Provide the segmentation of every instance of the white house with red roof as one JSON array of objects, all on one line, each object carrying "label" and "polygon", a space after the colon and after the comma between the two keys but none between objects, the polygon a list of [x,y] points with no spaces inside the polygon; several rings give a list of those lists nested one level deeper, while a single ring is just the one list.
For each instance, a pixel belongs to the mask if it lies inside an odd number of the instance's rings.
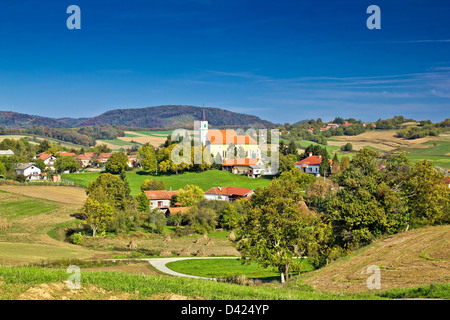
[{"label": "white house with red roof", "polygon": [[38,167],[33,163],[26,163],[19,165],[16,169],[16,173],[17,175],[22,174],[26,177],[27,180],[39,180],[44,176],[42,176],[40,168]]},{"label": "white house with red roof", "polygon": [[41,153],[35,156],[36,159],[41,159],[44,163],[48,169],[54,169],[54,164],[56,160],[56,157],[53,155],[51,154]]},{"label": "white house with red roof", "polygon": [[[309,157],[300,161],[295,164],[295,167],[300,168],[303,172],[313,174],[317,176],[320,176],[320,164],[322,160],[322,156],[321,155],[317,156],[312,155],[310,151]],[[330,168],[332,165],[332,160],[329,160],[330,164]]]},{"label": "white house with red roof", "polygon": [[223,164],[222,166],[222,170],[225,171],[231,172],[235,174],[249,174],[251,170],[251,166],[257,165],[261,165],[262,163],[260,159],[254,158],[240,158],[236,159],[226,159]]},{"label": "white house with red roof", "polygon": [[254,193],[254,189],[243,188],[237,187],[213,187],[204,193],[206,199],[211,200],[234,201],[243,198],[249,198]]},{"label": "white house with red roof", "polygon": [[144,191],[144,192],[147,196],[149,199],[150,203],[150,207],[153,208],[167,209],[169,208],[171,203],[172,197],[178,193],[178,191],[155,190],[150,190],[148,191]]}]

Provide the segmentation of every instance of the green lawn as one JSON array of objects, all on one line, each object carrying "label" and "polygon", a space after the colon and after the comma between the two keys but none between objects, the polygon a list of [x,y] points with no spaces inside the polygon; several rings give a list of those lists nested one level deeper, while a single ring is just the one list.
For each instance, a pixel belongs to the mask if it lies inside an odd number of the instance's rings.
[{"label": "green lawn", "polygon": [[423,160],[428,160],[434,162],[434,164],[443,168],[450,169],[450,142],[436,141],[436,146],[433,145],[433,142],[428,142],[424,144],[432,147],[416,150],[406,154],[411,161],[415,162]]},{"label": "green lawn", "polygon": [[[166,185],[166,189],[178,190],[182,188],[187,184],[193,184],[198,186],[205,191],[213,187],[220,186],[232,186],[246,188],[266,187],[272,179],[260,178],[252,179],[245,176],[237,175],[228,172],[217,170],[209,170],[202,172],[187,172],[179,174],[162,175],[160,174],[156,176],[147,174],[143,171],[139,171],[127,172],[127,179],[129,183],[132,195],[137,195],[140,191],[140,187],[144,180],[153,178],[158,179],[163,179]],[[84,187],[87,187],[87,185],[98,177],[99,173],[80,173],[76,174],[63,174],[62,178],[66,180],[72,181]]]},{"label": "green lawn", "polygon": [[[249,264],[243,264],[237,259],[193,259],[191,260],[182,260],[168,263],[166,266],[171,269],[177,272],[196,276],[220,278],[226,278],[235,276],[244,275],[248,278],[266,280],[279,280],[280,274],[269,268],[262,269],[255,263]],[[313,270],[313,266],[305,259],[302,259],[302,264],[304,268],[304,271],[309,271]]]},{"label": "green lawn", "polygon": [[60,207],[54,202],[48,200],[38,199],[27,197],[28,198],[22,197],[15,200],[9,201],[4,201],[0,200],[0,211],[5,218],[12,219],[22,216],[39,214],[43,213],[47,213]]}]

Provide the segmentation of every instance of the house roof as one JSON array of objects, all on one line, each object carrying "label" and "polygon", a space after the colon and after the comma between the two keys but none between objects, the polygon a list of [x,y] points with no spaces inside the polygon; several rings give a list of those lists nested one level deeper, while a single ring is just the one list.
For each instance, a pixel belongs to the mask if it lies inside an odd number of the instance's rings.
[{"label": "house roof", "polygon": [[265,166],[263,165],[249,165],[250,168],[255,169],[265,169]]},{"label": "house roof", "polygon": [[243,166],[256,165],[259,161],[259,159],[255,158],[239,158],[237,159],[226,159],[223,164],[223,166]]},{"label": "house roof", "polygon": [[32,166],[36,166],[35,165],[34,163],[27,163],[19,165],[16,169],[19,170],[24,170]]},{"label": "house roof", "polygon": [[191,207],[169,207],[168,210],[170,214],[184,213],[188,211]]},{"label": "house roof", "polygon": [[38,155],[37,158],[38,158],[44,161],[52,157],[54,155],[42,153]]},{"label": "house roof", "polygon": [[[300,161],[296,163],[297,166],[312,165],[320,165],[322,158],[322,156],[311,156],[307,158]],[[332,160],[329,160],[331,166],[332,163]]]},{"label": "house roof", "polygon": [[100,153],[99,158],[107,158],[111,157],[112,153]]},{"label": "house roof", "polygon": [[175,191],[157,190],[149,190],[144,192],[150,200],[169,200],[173,197],[172,196],[177,194],[178,192],[179,191]]},{"label": "house roof", "polygon": [[59,152],[59,156],[64,157],[64,156],[68,156],[75,157],[76,155],[75,153],[69,152]]},{"label": "house roof", "polygon": [[221,145],[227,145],[231,144],[240,145],[244,144],[245,145],[256,145],[257,143],[251,136],[245,135],[237,135],[236,130],[209,130],[207,134],[208,139],[210,144]]},{"label": "house roof", "polygon": [[90,160],[94,157],[95,153],[83,153],[85,154],[81,154],[77,156],[76,155],[76,159],[81,160]]},{"label": "house roof", "polygon": [[14,155],[14,152],[12,150],[8,149],[9,150],[0,150],[0,155]]},{"label": "house roof", "polygon": [[245,196],[254,191],[254,189],[243,188],[235,187],[214,187],[205,192],[205,194],[231,196]]}]

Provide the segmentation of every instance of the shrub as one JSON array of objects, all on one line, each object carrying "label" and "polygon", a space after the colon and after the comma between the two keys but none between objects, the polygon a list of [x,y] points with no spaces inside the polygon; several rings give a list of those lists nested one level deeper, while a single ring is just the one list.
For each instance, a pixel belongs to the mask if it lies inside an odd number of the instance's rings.
[{"label": "shrub", "polygon": [[341,148],[342,151],[349,151],[353,150],[353,147],[351,143],[348,143],[343,146]]},{"label": "shrub", "polygon": [[26,176],[25,178],[24,174],[18,174],[15,179],[16,181],[21,182],[25,182],[26,180]]},{"label": "shrub", "polygon": [[73,244],[78,245],[82,245],[84,241],[84,239],[83,235],[79,232],[77,233],[75,233],[70,236],[70,242]]}]

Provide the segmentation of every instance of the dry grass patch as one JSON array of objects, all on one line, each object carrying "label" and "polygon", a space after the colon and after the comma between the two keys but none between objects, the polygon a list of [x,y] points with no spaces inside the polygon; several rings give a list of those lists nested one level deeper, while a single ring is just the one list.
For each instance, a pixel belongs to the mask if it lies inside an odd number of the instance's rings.
[{"label": "dry grass patch", "polygon": [[366,284],[368,277],[373,274],[367,274],[367,267],[374,265],[381,269],[381,289],[406,288],[435,283],[448,283],[450,276],[449,262],[450,258],[450,249],[448,245],[450,238],[450,225],[425,228],[406,232],[389,237],[363,249],[351,256],[335,262],[328,266],[313,272],[306,282],[320,290],[354,292],[369,291]]},{"label": "dry grass patch", "polygon": [[429,137],[411,140],[400,138],[395,137],[397,131],[387,130],[373,130],[354,136],[337,136],[333,137],[333,141],[328,141],[328,145],[333,146],[341,146],[347,143],[351,143],[354,150],[359,150],[366,146],[372,147],[378,149],[385,151],[390,151],[398,148],[418,145],[433,140]]},{"label": "dry grass patch", "polygon": [[28,289],[17,297],[16,300],[123,300],[136,299],[136,294],[132,294],[124,292],[113,292],[107,291],[100,287],[92,284],[82,285],[80,289],[69,289],[64,281],[58,283],[40,284]]},{"label": "dry grass patch", "polygon": [[81,271],[90,272],[121,272],[134,274],[149,275],[160,276],[160,274],[149,267],[149,263],[145,262],[146,263],[137,263],[124,265],[112,266],[96,267],[82,268]]},{"label": "dry grass patch", "polygon": [[75,187],[61,186],[22,186],[4,185],[0,185],[0,190],[6,191],[11,193],[20,194],[32,197],[40,198],[49,200],[59,202],[70,204],[83,204],[87,197],[84,189]]},{"label": "dry grass patch", "polygon": [[123,141],[130,142],[130,146],[132,141],[141,144],[149,143],[154,146],[158,146],[166,141],[168,135],[164,134],[160,134],[162,135],[157,134],[157,136],[151,136],[143,134],[136,132],[124,132],[131,134],[136,136],[134,137],[118,137],[118,139]]}]

